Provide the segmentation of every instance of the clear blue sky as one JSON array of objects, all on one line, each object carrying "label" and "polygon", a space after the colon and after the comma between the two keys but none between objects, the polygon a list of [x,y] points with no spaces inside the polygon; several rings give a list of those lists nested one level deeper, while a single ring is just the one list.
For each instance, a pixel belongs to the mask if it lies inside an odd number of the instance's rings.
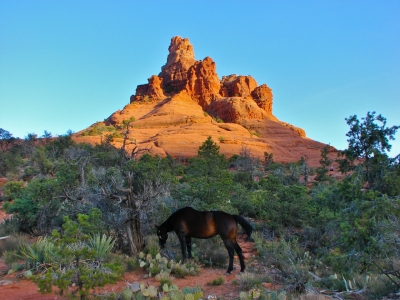
[{"label": "clear blue sky", "polygon": [[[42,135],[45,129],[54,135],[65,134],[69,129],[76,132],[106,118],[115,111],[124,107],[138,84],[146,83],[149,76],[159,73],[166,60],[171,37],[178,35],[190,39],[198,60],[210,55],[216,63],[218,76],[234,74],[253,76],[259,84],[265,83],[272,88],[274,96],[273,114],[281,120],[305,129],[308,137],[343,149],[347,147],[346,134],[349,128],[344,119],[355,113],[360,119],[369,111],[376,111],[387,118],[389,126],[400,124],[400,1],[337,0],[311,1],[102,1],[38,1],[0,0],[0,127],[21,138],[30,133]],[[390,156],[400,153],[400,133],[397,133]]]}]

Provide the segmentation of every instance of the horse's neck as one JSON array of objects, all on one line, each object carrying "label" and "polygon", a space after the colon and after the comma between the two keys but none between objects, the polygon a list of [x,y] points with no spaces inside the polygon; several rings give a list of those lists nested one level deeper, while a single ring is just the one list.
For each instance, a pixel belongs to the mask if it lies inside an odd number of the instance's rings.
[{"label": "horse's neck", "polygon": [[174,219],[174,215],[171,215],[161,226],[165,227],[166,231],[169,232],[173,230]]}]

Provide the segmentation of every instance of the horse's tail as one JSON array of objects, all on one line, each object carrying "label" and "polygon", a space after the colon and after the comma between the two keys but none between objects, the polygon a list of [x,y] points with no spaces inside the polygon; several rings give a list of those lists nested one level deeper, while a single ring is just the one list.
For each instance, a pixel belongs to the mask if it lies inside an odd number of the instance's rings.
[{"label": "horse's tail", "polygon": [[233,216],[237,223],[239,223],[241,226],[245,231],[247,235],[247,239],[250,239],[253,229],[253,228],[249,222],[246,219],[239,215],[233,215]]}]

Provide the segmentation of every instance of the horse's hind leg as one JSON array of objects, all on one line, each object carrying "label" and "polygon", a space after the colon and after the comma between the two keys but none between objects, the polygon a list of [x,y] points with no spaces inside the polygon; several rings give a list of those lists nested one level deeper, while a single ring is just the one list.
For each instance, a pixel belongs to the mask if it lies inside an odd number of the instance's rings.
[{"label": "horse's hind leg", "polygon": [[238,243],[235,241],[233,244],[233,246],[235,250],[239,257],[241,268],[241,272],[244,272],[245,268],[244,257],[242,253],[242,250]]},{"label": "horse's hind leg", "polygon": [[231,240],[225,240],[223,241],[225,246],[228,251],[229,257],[229,264],[228,269],[226,273],[229,274],[233,269],[233,264],[234,252],[234,248],[233,244]]}]

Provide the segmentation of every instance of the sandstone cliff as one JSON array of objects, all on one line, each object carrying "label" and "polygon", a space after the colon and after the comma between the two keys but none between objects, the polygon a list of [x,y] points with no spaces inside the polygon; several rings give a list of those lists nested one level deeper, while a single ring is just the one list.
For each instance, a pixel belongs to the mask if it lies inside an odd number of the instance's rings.
[{"label": "sandstone cliff", "polygon": [[[176,157],[192,157],[197,155],[198,147],[210,136],[219,143],[221,152],[229,156],[240,153],[243,148],[247,148],[254,155],[262,158],[265,152],[273,153],[276,161],[287,162],[296,161],[304,156],[311,165],[318,165],[320,149],[326,145],[307,138],[304,130],[288,123],[279,121],[273,114],[273,91],[265,84],[259,85],[252,76],[230,75],[219,78],[216,71],[216,63],[209,57],[195,61],[194,49],[188,38],[172,37],[167,61],[158,75],[153,75],[148,79],[148,83],[138,86],[135,94],[131,96],[130,103],[121,110],[114,113],[105,121],[105,125],[112,125],[119,129],[124,120],[134,117],[135,121],[129,135],[136,143],[130,147],[146,149],[150,154],[169,155]],[[94,142],[101,137],[81,137],[76,139]],[[117,147],[121,145],[121,139],[114,139]]]}]

